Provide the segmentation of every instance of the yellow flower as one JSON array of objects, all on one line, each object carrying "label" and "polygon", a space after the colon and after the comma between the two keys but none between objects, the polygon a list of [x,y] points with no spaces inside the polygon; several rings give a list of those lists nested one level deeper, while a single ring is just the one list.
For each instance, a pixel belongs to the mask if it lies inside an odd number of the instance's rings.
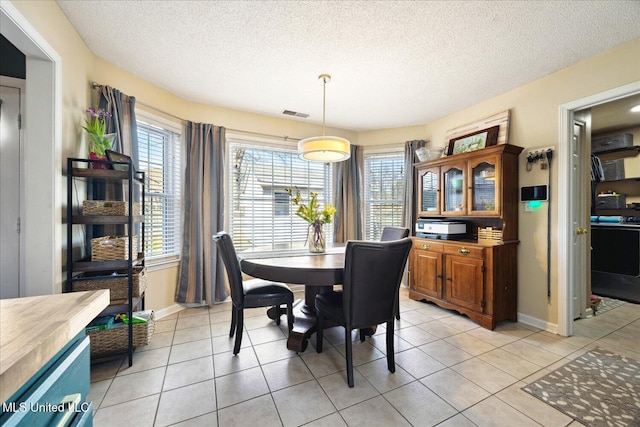
[{"label": "yellow flower", "polygon": [[310,192],[310,198],[308,204],[303,203],[301,195],[297,187],[295,187],[295,196],[292,188],[284,188],[288,195],[292,198],[292,202],[299,207],[295,214],[297,215],[309,223],[312,224],[316,223],[321,225],[327,223],[331,223],[332,217],[336,211],[335,207],[330,204],[326,204],[321,210],[316,199],[318,198],[318,193]]}]

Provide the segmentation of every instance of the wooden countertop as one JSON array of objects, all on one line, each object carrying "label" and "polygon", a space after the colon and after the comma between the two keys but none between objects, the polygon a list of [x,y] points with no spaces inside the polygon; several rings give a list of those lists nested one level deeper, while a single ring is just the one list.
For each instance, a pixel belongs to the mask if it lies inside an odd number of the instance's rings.
[{"label": "wooden countertop", "polygon": [[77,292],[22,298],[0,300],[0,402],[5,402],[26,382],[72,339],[86,327],[109,303],[109,290],[99,290],[97,291]]}]

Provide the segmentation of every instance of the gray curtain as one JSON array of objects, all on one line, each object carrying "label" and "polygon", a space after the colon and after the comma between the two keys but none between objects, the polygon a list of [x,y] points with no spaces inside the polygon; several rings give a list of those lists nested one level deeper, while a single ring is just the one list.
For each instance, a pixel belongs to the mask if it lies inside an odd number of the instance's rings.
[{"label": "gray curtain", "polygon": [[[137,125],[135,114],[135,97],[127,95],[109,86],[99,85],[99,107],[110,113],[111,117],[106,120],[106,133],[116,133],[117,137],[111,150],[128,155],[132,158],[134,167],[139,171]],[[94,182],[91,189],[94,200],[128,200],[128,182],[121,185],[113,183],[104,183]],[[93,232],[95,236],[106,235],[123,235],[128,234],[123,225],[93,226]],[[141,190],[139,186],[134,186],[133,201],[141,201]]]},{"label": "gray curtain", "polygon": [[116,89],[106,86],[101,85],[99,107],[111,113],[112,117],[107,120],[107,133],[117,133],[117,140],[111,150],[131,156],[135,169],[139,170],[138,155],[137,124],[135,114],[135,97],[128,96]]},{"label": "gray curtain", "polygon": [[358,240],[362,239],[363,233],[363,212],[362,187],[363,179],[362,170],[364,166],[362,147],[351,144],[351,156],[348,160],[336,164],[336,193],[335,202],[336,212],[334,216],[334,238],[335,242],[345,242],[348,240]]},{"label": "gray curtain", "polygon": [[180,303],[205,303],[209,305],[222,301],[228,297],[229,293],[228,285],[224,279],[224,266],[218,262],[217,252],[211,236],[224,228],[224,176],[225,128],[209,124],[186,122],[183,125],[183,137],[186,155],[184,184],[183,230],[181,256],[175,300]]},{"label": "gray curtain", "polygon": [[405,142],[404,162],[405,176],[404,202],[403,211],[403,218],[404,226],[413,231],[416,220],[414,207],[417,199],[414,189],[416,178],[416,172],[413,165],[417,160],[415,153],[416,149],[423,147],[429,142],[425,140],[414,140]]}]

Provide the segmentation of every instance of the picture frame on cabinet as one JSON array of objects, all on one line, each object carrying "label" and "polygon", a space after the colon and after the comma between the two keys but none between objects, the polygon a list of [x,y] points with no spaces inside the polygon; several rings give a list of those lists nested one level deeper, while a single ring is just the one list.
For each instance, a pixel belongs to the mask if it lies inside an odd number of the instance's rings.
[{"label": "picture frame on cabinet", "polygon": [[450,140],[447,149],[447,155],[459,154],[473,151],[487,147],[496,145],[497,144],[499,129],[499,125],[474,132],[469,134],[454,138]]},{"label": "picture frame on cabinet", "polygon": [[[115,162],[128,163],[133,167],[132,159],[127,155],[110,150],[106,150],[105,153],[109,161]],[[129,166],[122,164],[114,164],[112,166],[113,170],[124,171],[128,171]]]}]

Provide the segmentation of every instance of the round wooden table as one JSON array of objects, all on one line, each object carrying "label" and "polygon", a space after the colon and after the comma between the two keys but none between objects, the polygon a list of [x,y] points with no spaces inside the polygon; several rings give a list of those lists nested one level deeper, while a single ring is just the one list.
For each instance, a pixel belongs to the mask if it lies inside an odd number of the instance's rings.
[{"label": "round wooden table", "polygon": [[[288,245],[282,245],[282,248],[272,249],[267,252],[258,248],[238,253],[242,271],[249,276],[272,281],[305,285],[305,299],[294,301],[294,326],[287,341],[287,348],[297,352],[303,352],[307,347],[309,338],[316,330],[315,295],[342,283],[343,279],[344,257],[344,244],[333,244],[327,243],[327,252],[320,254],[310,254],[307,248],[297,249]],[[269,310],[268,316],[274,319],[280,315],[279,308]]]}]

